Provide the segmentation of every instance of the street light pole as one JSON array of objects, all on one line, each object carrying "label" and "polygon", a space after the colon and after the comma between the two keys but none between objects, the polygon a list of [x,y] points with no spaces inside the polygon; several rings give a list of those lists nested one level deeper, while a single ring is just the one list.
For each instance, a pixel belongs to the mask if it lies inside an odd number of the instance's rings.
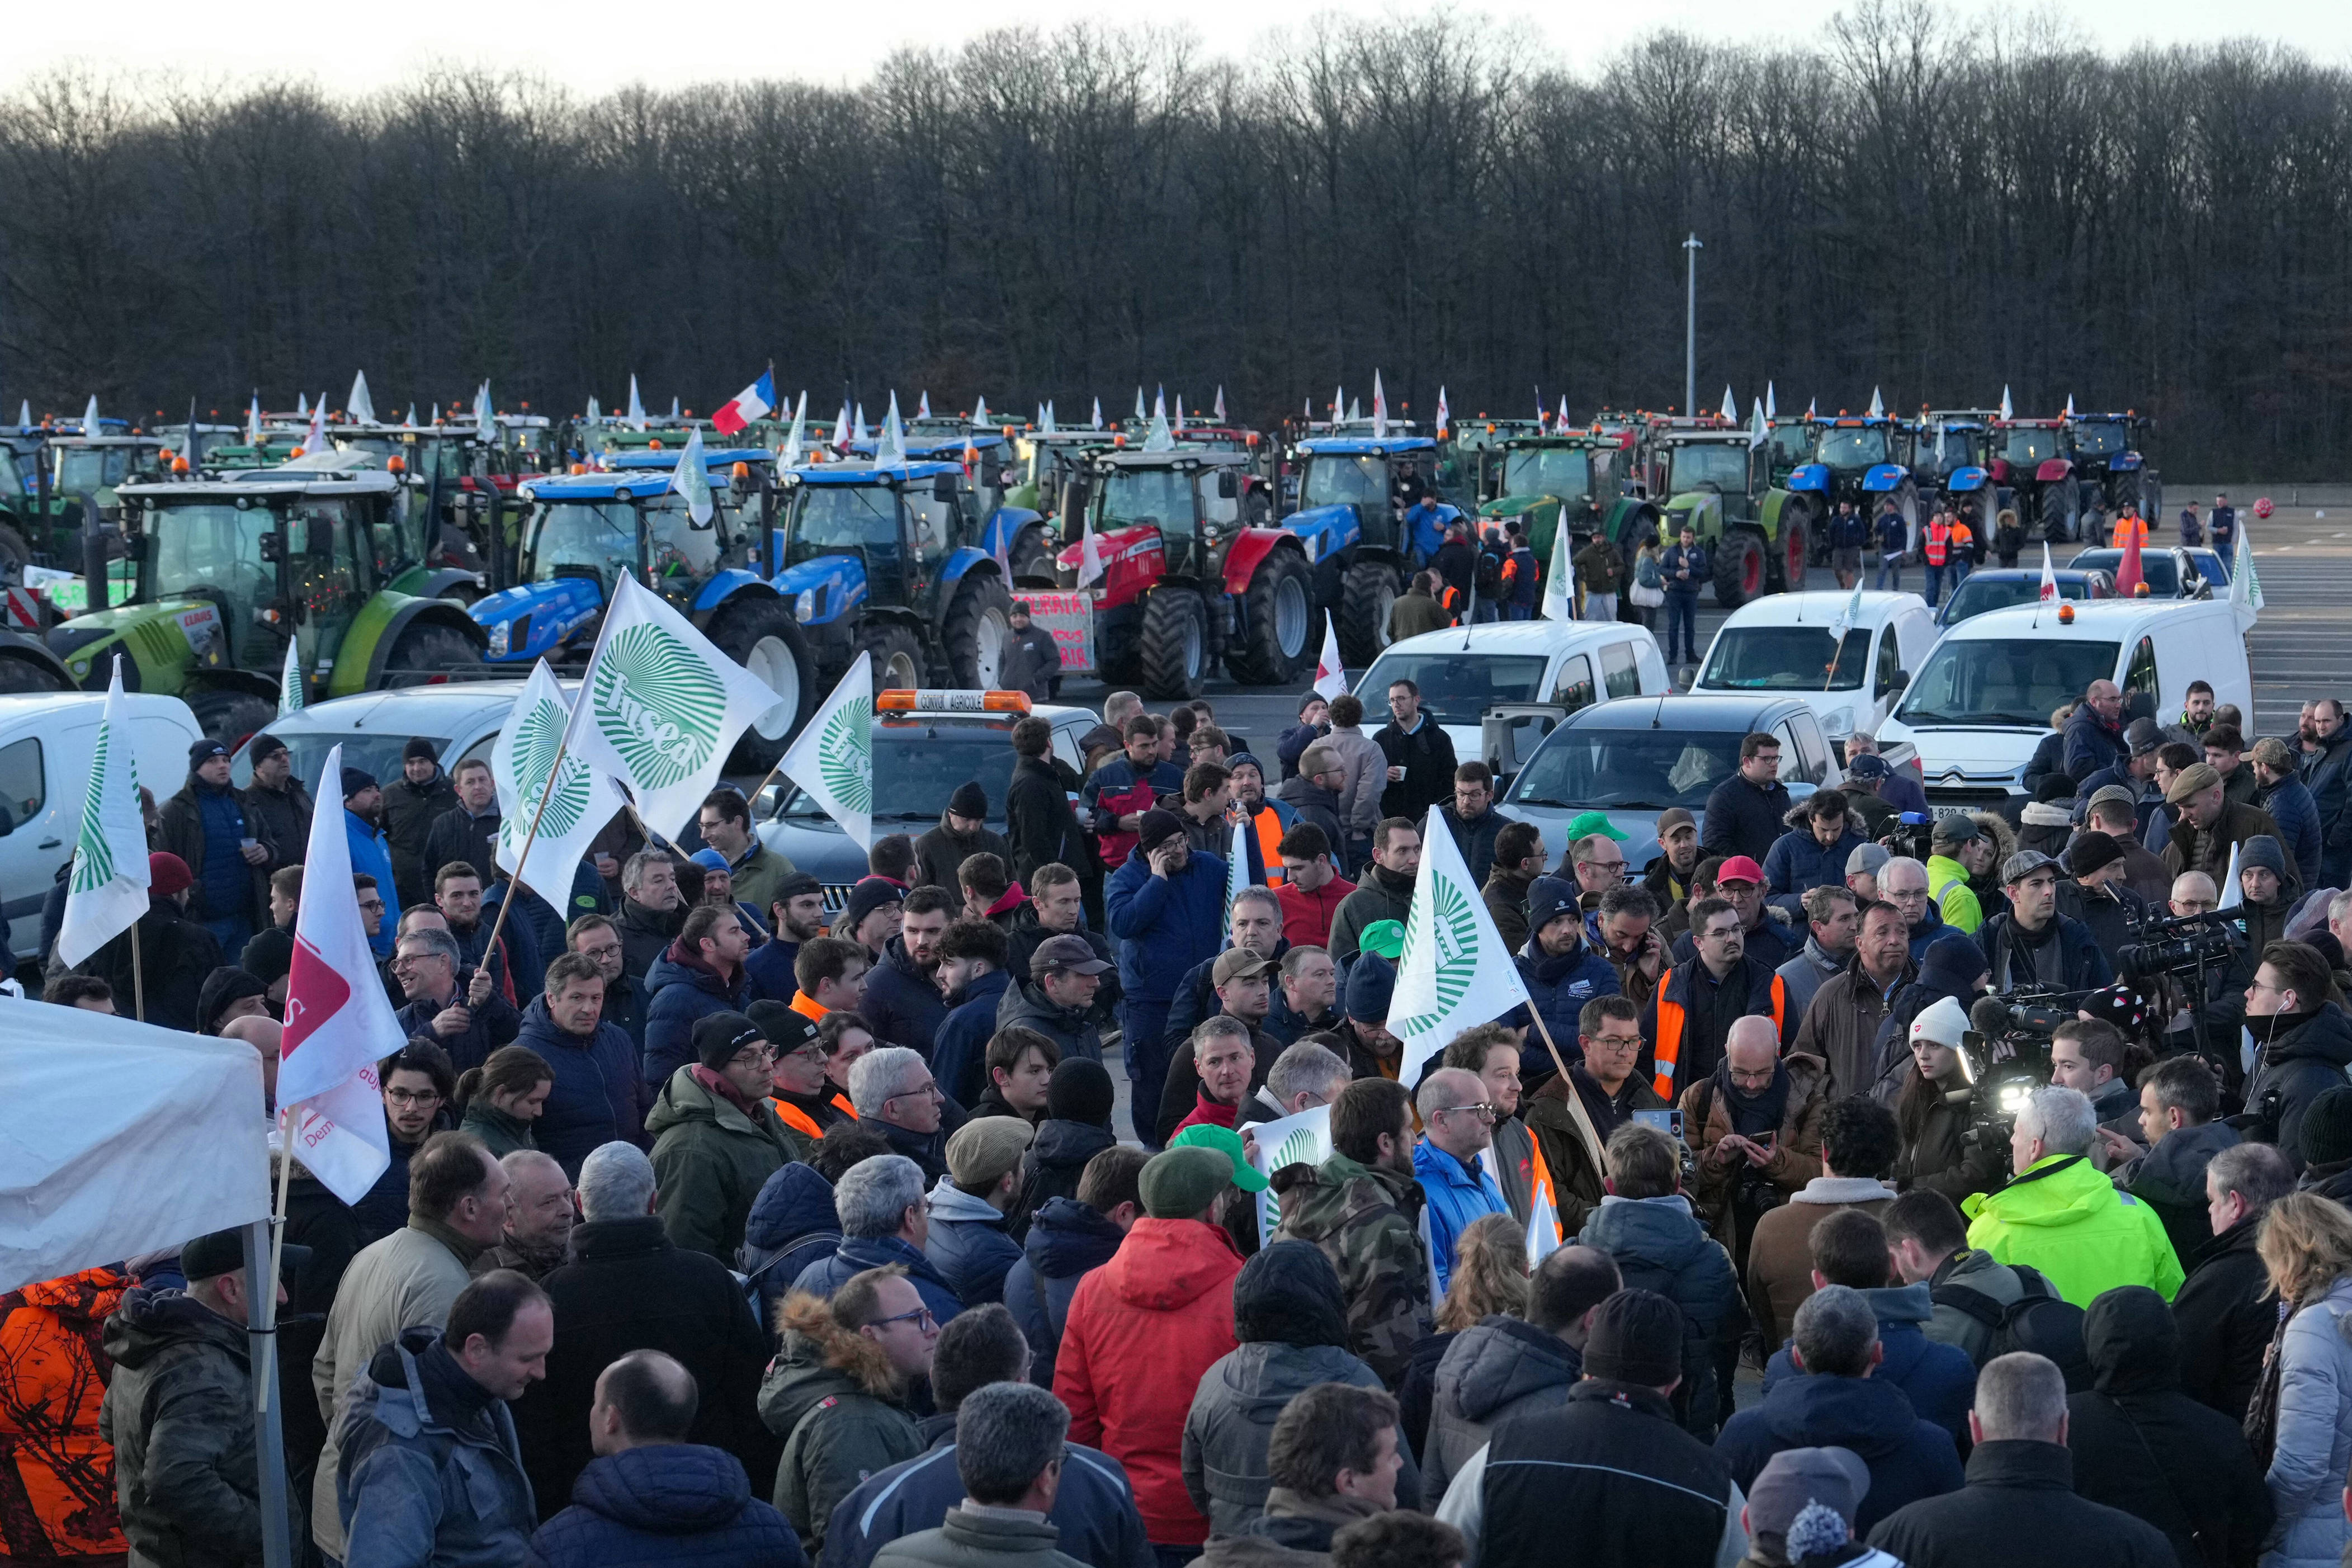
[{"label": "street light pole", "polygon": [[1696,413],[1696,264],[1697,252],[1704,247],[1693,231],[1684,243],[1687,259],[1686,331],[1686,363],[1685,414],[1688,417]]}]

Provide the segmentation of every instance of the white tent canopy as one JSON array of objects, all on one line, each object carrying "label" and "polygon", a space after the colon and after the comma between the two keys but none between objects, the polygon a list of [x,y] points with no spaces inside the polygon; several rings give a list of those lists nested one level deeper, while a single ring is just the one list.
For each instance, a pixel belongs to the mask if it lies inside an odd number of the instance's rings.
[{"label": "white tent canopy", "polygon": [[202,1234],[266,1219],[269,1213],[268,1132],[259,1056],[246,1043],[195,1036],[85,1010],[0,998],[0,1079],[9,1086],[9,1113],[0,1130],[0,1292],[182,1243]]}]

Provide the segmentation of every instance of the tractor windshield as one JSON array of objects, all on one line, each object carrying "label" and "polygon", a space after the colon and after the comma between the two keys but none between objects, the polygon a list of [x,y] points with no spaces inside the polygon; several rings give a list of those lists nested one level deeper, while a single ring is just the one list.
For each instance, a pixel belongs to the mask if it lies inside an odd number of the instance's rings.
[{"label": "tractor windshield", "polygon": [[1170,468],[1112,468],[1103,478],[1097,506],[1096,527],[1099,532],[1125,526],[1146,525],[1157,527],[1164,534],[1191,535],[1197,526],[1192,472]]},{"label": "tractor windshield", "polygon": [[1770,434],[1768,444],[1772,462],[1779,467],[1792,467],[1809,461],[1815,440],[1810,429],[1803,423],[1775,426]]},{"label": "tractor windshield", "polygon": [[1582,503],[1591,495],[1591,465],[1589,452],[1581,448],[1535,448],[1511,451],[1505,459],[1504,493],[1509,495],[1536,494],[1549,496],[1572,503]]},{"label": "tractor windshield", "polygon": [[617,578],[625,572],[634,572],[640,566],[635,504],[618,500],[591,501],[544,501],[537,507],[527,529],[524,547],[531,582],[551,582],[566,577],[593,575],[608,595],[617,590]]},{"label": "tractor windshield", "polygon": [[54,491],[69,496],[119,485],[131,472],[134,448],[127,447],[58,446]]},{"label": "tractor windshield", "polygon": [[2057,432],[2049,428],[2023,428],[2010,430],[2006,435],[2001,456],[2014,468],[2033,468],[2058,456]]},{"label": "tractor windshield", "polygon": [[336,434],[331,437],[338,450],[362,452],[381,459],[386,459],[400,450],[399,443],[393,437],[386,435],[345,435]]},{"label": "tractor windshield", "polygon": [[1312,455],[1300,486],[1299,505],[1304,509],[1333,504],[1353,504],[1371,510],[1386,506],[1389,498],[1386,459],[1374,456]]},{"label": "tractor windshield", "polygon": [[1886,429],[1883,426],[1856,426],[1853,427],[1834,427],[1822,432],[1818,444],[1816,457],[1821,463],[1835,468],[1862,468],[1889,462]]},{"label": "tractor windshield", "polygon": [[1675,495],[1706,488],[1730,495],[1744,495],[1747,489],[1748,452],[1744,444],[1691,444],[1675,446],[1672,450],[1669,489]]},{"label": "tractor windshield", "polygon": [[782,565],[789,566],[831,554],[859,553],[867,549],[896,552],[900,541],[898,494],[890,485],[802,485],[796,489],[786,527],[787,537]]},{"label": "tractor windshield", "polygon": [[693,526],[685,497],[669,492],[641,502],[647,536],[647,563],[655,576],[681,576],[697,579],[708,578],[719,568],[722,549],[721,530],[727,521],[727,509],[719,494],[714,494],[710,525],[699,528]]},{"label": "tractor windshield", "polygon": [[1938,476],[1948,476],[1963,467],[1985,467],[1983,449],[1985,438],[1981,432],[1947,429],[1938,434],[1930,431],[1923,447],[1923,457]]},{"label": "tractor windshield", "polygon": [[2123,452],[2128,447],[2127,433],[2120,424],[2110,422],[2077,423],[2073,429],[2074,445],[2080,455],[2090,458],[2105,458]]},{"label": "tractor windshield", "polygon": [[14,453],[5,447],[0,447],[0,496],[13,497],[26,492],[26,489]]},{"label": "tractor windshield", "polygon": [[279,530],[279,516],[263,505],[242,510],[222,501],[169,503],[146,514],[149,563],[146,598],[152,601],[197,595],[222,605],[232,638],[240,644],[254,626],[254,613],[278,596],[275,566],[262,557],[262,539]]}]

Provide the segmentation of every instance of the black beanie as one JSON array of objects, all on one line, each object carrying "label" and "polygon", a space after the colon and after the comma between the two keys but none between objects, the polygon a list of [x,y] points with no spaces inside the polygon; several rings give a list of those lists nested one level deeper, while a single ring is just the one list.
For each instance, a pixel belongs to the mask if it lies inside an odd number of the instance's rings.
[{"label": "black beanie", "polygon": [[1621,1290],[1604,1300],[1592,1313],[1588,1341],[1583,1352],[1583,1370],[1591,1377],[1664,1388],[1682,1376],[1683,1314],[1673,1300],[1655,1292],[1635,1289]]},{"label": "black beanie", "polygon": [[1108,1073],[1100,1063],[1083,1057],[1070,1057],[1061,1061],[1053,1070],[1048,1083],[1046,1109],[1049,1119],[1084,1123],[1108,1129],[1115,1106],[1115,1088]]},{"label": "black beanie", "polygon": [[745,1046],[765,1038],[758,1026],[741,1012],[723,1011],[706,1016],[694,1026],[690,1038],[699,1065],[716,1071],[721,1068]]},{"label": "black beanie", "polygon": [[266,996],[268,986],[262,979],[236,965],[222,965],[212,970],[201,985],[198,1002],[201,1034],[216,1034],[218,1015],[233,1003],[249,997]]},{"label": "black beanie", "polygon": [[2338,1084],[2326,1089],[2312,1100],[2300,1124],[2300,1145],[2303,1157],[2310,1164],[2326,1164],[2352,1158],[2352,1084]]}]

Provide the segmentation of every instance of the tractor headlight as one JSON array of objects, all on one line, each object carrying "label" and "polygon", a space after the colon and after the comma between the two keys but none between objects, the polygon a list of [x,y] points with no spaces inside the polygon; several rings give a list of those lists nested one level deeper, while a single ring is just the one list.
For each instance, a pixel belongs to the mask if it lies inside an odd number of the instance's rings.
[{"label": "tractor headlight", "polygon": [[509,653],[512,622],[501,621],[488,629],[488,651],[492,658],[504,658]]},{"label": "tractor headlight", "polygon": [[816,613],[816,595],[814,589],[799,592],[794,601],[794,613],[798,623],[806,624],[814,619]]}]

